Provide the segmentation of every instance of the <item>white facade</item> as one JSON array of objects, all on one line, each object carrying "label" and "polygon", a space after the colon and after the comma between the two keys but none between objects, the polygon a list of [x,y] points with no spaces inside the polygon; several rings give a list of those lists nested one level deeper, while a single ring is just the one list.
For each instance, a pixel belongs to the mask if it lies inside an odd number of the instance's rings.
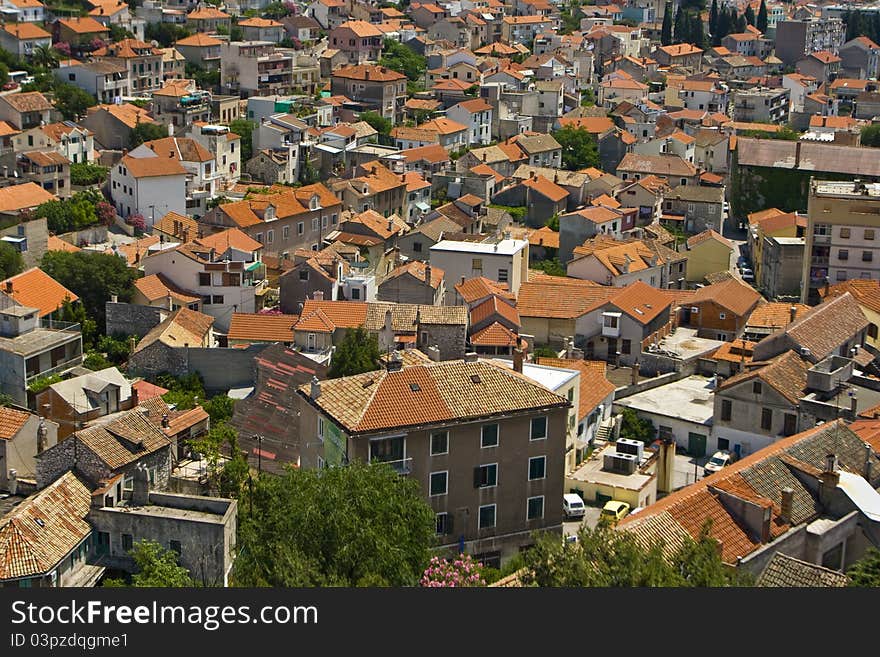
[{"label": "white facade", "polygon": [[233,134],[227,126],[213,125],[206,125],[202,126],[194,126],[188,136],[192,138],[203,146],[214,155],[217,175],[219,179],[228,184],[236,184],[240,178],[241,168],[241,140],[239,136],[231,138]]},{"label": "white facade", "polygon": [[16,22],[44,22],[46,18],[45,7],[41,4],[34,6],[21,7],[10,0],[0,0],[0,13],[8,20]]},{"label": "white facade", "polygon": [[122,161],[111,169],[110,178],[111,199],[119,215],[123,217],[128,217],[134,214],[141,214],[145,219],[148,228],[152,226],[156,218],[160,218],[169,212],[176,212],[183,215],[187,214],[186,199],[186,174],[181,174],[134,177]]},{"label": "white facade", "polygon": [[636,271],[626,273],[614,274],[605,267],[600,260],[593,255],[588,255],[569,262],[566,273],[569,277],[593,281],[602,285],[609,285],[617,287],[624,287],[637,281],[641,281],[655,287],[661,287],[663,265],[659,263],[653,267],[649,267]]},{"label": "white facade", "polygon": [[444,270],[446,280],[452,284],[466,278],[481,276],[500,283],[507,283],[511,292],[516,296],[522,283],[528,281],[528,242],[524,240],[505,239],[494,244],[442,240],[430,248],[430,264]]},{"label": "white facade", "polygon": [[450,108],[447,112],[447,117],[452,120],[468,127],[467,140],[469,144],[478,144],[482,145],[489,144],[492,140],[491,128],[492,124],[492,111],[488,110],[476,112],[471,112],[457,105]]}]

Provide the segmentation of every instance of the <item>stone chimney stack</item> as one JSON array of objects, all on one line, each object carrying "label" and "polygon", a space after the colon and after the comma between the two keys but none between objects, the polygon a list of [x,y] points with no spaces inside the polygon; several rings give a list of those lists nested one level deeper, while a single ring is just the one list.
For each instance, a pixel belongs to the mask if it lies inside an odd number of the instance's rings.
[{"label": "stone chimney stack", "polygon": [[790,309],[790,323],[792,323],[795,321],[797,312],[797,307],[795,306],[791,306]]},{"label": "stone chimney stack", "polygon": [[401,356],[399,352],[396,350],[392,352],[392,353],[387,363],[387,372],[398,372],[402,370],[403,366],[403,361]]},{"label": "stone chimney stack", "polygon": [[515,372],[522,373],[523,371],[524,357],[524,353],[522,349],[518,348],[513,350],[513,369]]},{"label": "stone chimney stack", "polygon": [[46,443],[48,431],[44,418],[40,418],[39,425],[37,431],[37,453],[38,455],[43,452],[46,448]]},{"label": "stone chimney stack", "polygon": [[144,464],[139,464],[135,471],[131,503],[134,506],[144,506],[149,504],[149,478],[147,469]]},{"label": "stone chimney stack", "polygon": [[786,487],[781,490],[781,508],[780,517],[783,522],[790,524],[792,521],[792,515],[794,496],[794,491],[791,487]]},{"label": "stone chimney stack", "polygon": [[870,482],[873,474],[872,469],[872,462],[873,450],[871,445],[866,443],[864,446],[865,452],[864,477],[870,484]]},{"label": "stone chimney stack", "polygon": [[15,495],[17,492],[17,471],[14,469],[10,469],[8,472],[8,479],[7,486],[8,490],[11,495]]},{"label": "stone chimney stack", "polygon": [[823,500],[832,490],[836,488],[839,482],[838,462],[838,458],[836,454],[828,454],[825,458],[825,465],[823,470],[819,477],[821,485],[820,488],[820,500]]},{"label": "stone chimney stack", "polygon": [[163,414],[161,424],[162,428],[169,428],[170,424],[169,416],[167,412]]},{"label": "stone chimney stack", "polygon": [[316,290],[313,294],[313,299],[317,301],[323,301],[324,299],[324,292],[320,290]]},{"label": "stone chimney stack", "polygon": [[426,264],[425,267],[425,280],[426,284],[430,286],[431,284],[432,269],[430,264]]},{"label": "stone chimney stack", "polygon": [[7,294],[12,294],[13,292],[13,284],[12,280],[7,280],[5,284],[5,290]]},{"label": "stone chimney stack", "polygon": [[321,386],[320,382],[316,376],[313,376],[310,383],[310,397],[315,400],[319,398],[321,393]]}]

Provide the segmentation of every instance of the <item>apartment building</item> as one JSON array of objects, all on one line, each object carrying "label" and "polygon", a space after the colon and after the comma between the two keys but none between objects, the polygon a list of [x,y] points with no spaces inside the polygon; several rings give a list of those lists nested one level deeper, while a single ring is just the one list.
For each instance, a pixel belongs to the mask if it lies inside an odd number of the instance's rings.
[{"label": "apartment building", "polygon": [[436,531],[441,549],[457,549],[463,541],[465,550],[485,563],[497,565],[533,542],[533,531],[561,532],[567,422],[571,402],[505,367],[470,358],[405,367],[391,358],[387,370],[304,385],[298,389],[301,400],[300,433],[303,444],[301,467],[314,468],[341,465],[357,460],[388,463],[394,470],[419,482],[423,495],[436,513]]},{"label": "apartment building", "polygon": [[792,65],[807,56],[812,52],[826,50],[836,54],[845,41],[846,27],[842,20],[838,18],[826,18],[821,20],[817,19],[805,20],[785,20],[777,22],[775,34],[775,55],[786,65]]},{"label": "apartment building", "polygon": [[442,269],[449,281],[458,281],[481,276],[499,283],[506,283],[511,293],[516,294],[522,284],[528,281],[529,246],[527,240],[505,238],[495,243],[487,243],[443,240],[430,247],[430,261],[432,266]]},{"label": "apartment building", "polygon": [[752,87],[733,91],[733,114],[735,121],[740,122],[784,124],[788,122],[791,90],[785,87],[773,88]]},{"label": "apartment building", "polygon": [[295,54],[283,51],[276,51],[276,44],[268,41],[246,41],[244,42],[222,42],[220,63],[221,77],[221,88],[230,93],[240,93],[243,97],[290,93],[294,87]]},{"label": "apartment building", "polygon": [[395,123],[402,118],[406,96],[406,76],[383,66],[365,65],[341,67],[331,73],[331,95],[343,95],[361,105],[364,111],[375,111]]},{"label": "apartment building", "polygon": [[137,39],[129,38],[106,46],[94,51],[92,55],[95,59],[124,65],[127,69],[129,84],[132,94],[140,94],[157,90],[163,85],[163,51],[159,48]]},{"label": "apartment building", "polygon": [[828,283],[832,284],[850,279],[880,279],[880,213],[880,184],[849,181],[812,180],[809,191],[805,251],[803,266],[801,293],[802,302],[815,302],[818,298],[818,289]]}]

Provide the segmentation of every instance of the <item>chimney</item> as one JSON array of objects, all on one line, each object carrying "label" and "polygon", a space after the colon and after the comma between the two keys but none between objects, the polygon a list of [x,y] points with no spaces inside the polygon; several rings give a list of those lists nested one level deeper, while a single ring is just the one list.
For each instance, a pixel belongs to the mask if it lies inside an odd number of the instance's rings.
[{"label": "chimney", "polygon": [[43,452],[46,448],[46,442],[48,431],[44,418],[40,418],[40,422],[37,431],[37,453],[38,455]]},{"label": "chimney", "polygon": [[797,307],[795,306],[791,306],[790,309],[790,323],[792,323],[795,321],[797,312]]},{"label": "chimney", "polygon": [[460,284],[464,284],[466,277],[465,276],[461,276]]},{"label": "chimney", "polygon": [[769,505],[763,508],[763,514],[761,528],[761,544],[770,542],[771,534],[770,530],[771,528],[772,506]]},{"label": "chimney", "polygon": [[830,285],[829,278],[826,276],[823,288],[824,288],[823,292],[824,292],[823,296],[827,296],[830,290]]},{"label": "chimney", "polygon": [[469,363],[476,363],[478,360],[478,354],[475,352],[466,352],[464,358],[464,362]]},{"label": "chimney", "polygon": [[393,219],[389,218],[387,224],[387,229],[389,232],[393,231],[394,225]]},{"label": "chimney", "polygon": [[321,392],[321,386],[320,382],[316,376],[313,376],[310,383],[310,397],[313,399],[319,399]]},{"label": "chimney", "polygon": [[852,415],[852,419],[855,420],[857,411],[857,394],[854,388],[850,390],[850,411]]},{"label": "chimney", "polygon": [[521,348],[516,348],[513,352],[513,369],[515,372],[522,373],[523,371],[524,356],[524,352]]},{"label": "chimney", "polygon": [[136,468],[134,474],[134,479],[131,503],[134,506],[146,506],[149,502],[149,480],[147,468],[142,462]]},{"label": "chimney", "polygon": [[5,284],[5,290],[7,294],[12,294],[13,292],[13,284],[12,280],[7,280]]},{"label": "chimney", "polygon": [[424,348],[424,351],[432,361],[436,362],[440,362],[440,351],[438,346],[433,345]]},{"label": "chimney", "polygon": [[780,519],[787,524],[791,524],[792,520],[792,515],[794,496],[794,491],[791,487],[786,487],[781,490],[781,506]]},{"label": "chimney", "polygon": [[801,154],[801,149],[802,143],[799,139],[797,142],[796,140],[795,160],[794,167],[795,169],[799,167],[800,160]]},{"label": "chimney", "polygon": [[823,470],[819,477],[820,481],[820,501],[825,502],[825,497],[829,494],[831,490],[835,489],[839,482],[838,463],[838,458],[836,454],[828,454],[825,458],[825,465]]},{"label": "chimney", "polygon": [[431,282],[432,272],[430,264],[426,264],[425,267],[425,280],[426,284],[430,286]]},{"label": "chimney", "polygon": [[15,495],[17,492],[17,471],[14,469],[10,469],[8,473],[8,481],[7,486],[8,490],[11,495]]},{"label": "chimney", "polygon": [[870,483],[872,475],[872,462],[873,450],[871,445],[866,443],[864,446],[865,454],[864,474],[864,478]]},{"label": "chimney", "polygon": [[313,294],[313,299],[317,301],[323,301],[324,299],[324,292],[320,290],[316,290]]},{"label": "chimney", "polygon": [[674,440],[667,438],[661,440],[660,447],[659,457],[656,468],[657,484],[657,491],[667,493],[672,492],[673,483],[674,461],[676,446]]},{"label": "chimney", "polygon": [[631,384],[636,385],[639,380],[639,364],[637,360],[631,367]]},{"label": "chimney", "polygon": [[387,362],[387,372],[398,372],[402,370],[403,365],[403,361],[401,355],[396,349],[391,355]]},{"label": "chimney", "polygon": [[161,426],[164,430],[164,428],[169,428],[170,424],[169,416],[167,412],[163,414],[161,422]]},{"label": "chimney", "polygon": [[111,296],[111,302],[114,303],[118,303],[118,296],[114,294],[112,295]]}]

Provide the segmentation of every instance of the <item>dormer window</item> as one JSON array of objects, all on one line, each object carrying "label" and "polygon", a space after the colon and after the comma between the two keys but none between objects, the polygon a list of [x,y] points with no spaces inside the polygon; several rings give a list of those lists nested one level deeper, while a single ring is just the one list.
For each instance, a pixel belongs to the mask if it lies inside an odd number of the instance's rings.
[{"label": "dormer window", "polygon": [[315,194],[310,198],[309,202],[309,206],[310,210],[316,210],[320,209],[320,199],[319,195]]}]

